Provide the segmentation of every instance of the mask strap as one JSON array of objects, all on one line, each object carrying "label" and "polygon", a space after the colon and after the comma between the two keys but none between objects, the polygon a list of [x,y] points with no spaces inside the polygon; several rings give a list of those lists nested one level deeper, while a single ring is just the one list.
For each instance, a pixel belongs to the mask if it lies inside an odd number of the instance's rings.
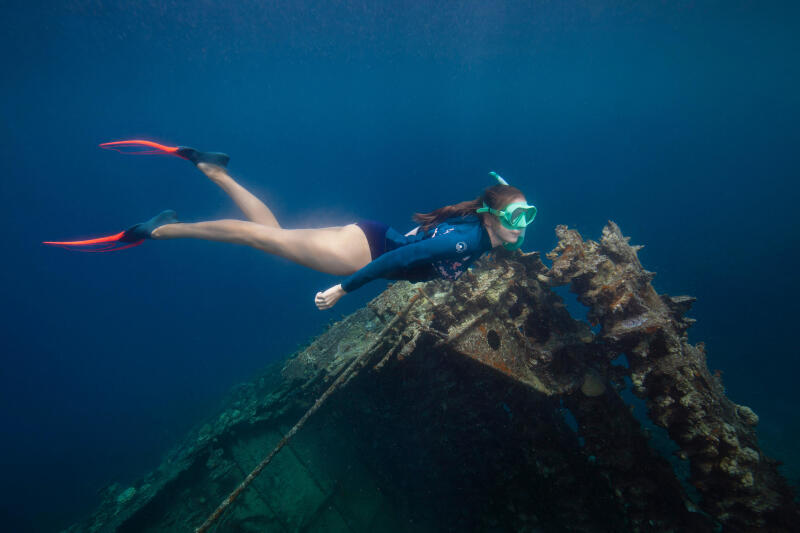
[{"label": "mask strap", "polygon": [[498,211],[490,207],[484,202],[482,207],[476,210],[477,213],[488,212],[492,214],[497,216]]}]

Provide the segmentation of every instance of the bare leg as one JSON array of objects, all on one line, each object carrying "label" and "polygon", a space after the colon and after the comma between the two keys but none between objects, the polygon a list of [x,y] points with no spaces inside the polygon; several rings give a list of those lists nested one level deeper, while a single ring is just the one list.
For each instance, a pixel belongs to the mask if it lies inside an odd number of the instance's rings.
[{"label": "bare leg", "polygon": [[355,224],[339,227],[316,229],[283,229],[277,226],[272,227],[253,222],[234,220],[219,220],[206,222],[167,224],[157,228],[150,234],[153,239],[193,238],[247,245],[285,258],[309,268],[334,275],[347,276],[369,263],[371,259],[368,241],[363,231]]},{"label": "bare leg", "polygon": [[281,228],[275,216],[264,203],[234,180],[223,167],[199,162],[196,166],[212,181],[218,185],[230,196],[250,221],[226,220],[192,223],[167,224],[157,228],[150,235],[155,239],[193,238],[247,245],[284,258],[316,270],[336,275],[349,275],[372,261],[367,239],[361,228],[354,224],[327,228],[290,230]]},{"label": "bare leg", "polygon": [[249,221],[262,225],[277,228],[281,227],[276,218],[268,207],[260,200],[230,177],[226,169],[219,166],[205,163],[198,163],[197,166],[208,178],[219,186],[230,196],[245,215]]},{"label": "bare leg", "polygon": [[[243,212],[249,221],[269,227],[281,228],[276,218],[269,208],[258,198],[238,183],[227,173],[227,169],[215,165],[204,163],[200,163],[196,165],[208,178],[222,188],[234,201]],[[333,226],[335,227],[319,228],[319,230],[339,230],[342,226]]]}]

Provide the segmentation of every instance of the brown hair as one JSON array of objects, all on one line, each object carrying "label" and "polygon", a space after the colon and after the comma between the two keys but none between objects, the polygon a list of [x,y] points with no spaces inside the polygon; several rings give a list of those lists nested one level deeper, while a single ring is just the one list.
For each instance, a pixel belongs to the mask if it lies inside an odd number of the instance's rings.
[{"label": "brown hair", "polygon": [[[507,205],[515,198],[524,197],[521,191],[515,187],[507,185],[498,184],[486,188],[479,197],[475,199],[441,207],[429,213],[416,213],[411,217],[415,222],[420,223],[422,231],[426,231],[441,222],[449,218],[470,215],[476,215],[476,211],[486,203],[489,207],[500,210]],[[485,224],[485,216],[492,216],[488,213],[478,213],[481,219]]]}]

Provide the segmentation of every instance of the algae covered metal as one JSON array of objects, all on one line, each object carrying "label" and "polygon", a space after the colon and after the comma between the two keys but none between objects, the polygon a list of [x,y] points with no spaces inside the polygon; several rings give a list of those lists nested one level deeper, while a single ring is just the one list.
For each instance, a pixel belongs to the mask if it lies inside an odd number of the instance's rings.
[{"label": "algae covered metal", "polygon": [[[691,345],[685,332],[693,321],[684,316],[694,299],[656,294],[651,279],[615,223],[608,223],[599,242],[584,239],[575,231],[559,225],[550,269],[538,255],[502,252],[482,260],[457,282],[395,283],[362,309],[336,323],[304,349],[237,389],[218,418],[201,426],[156,469],[134,487],[109,487],[97,512],[69,531],[191,531],[206,523],[209,531],[520,531],[716,531],[791,531],[800,517],[789,486],[757,445],[755,413],[728,400],[718,378],[708,372],[702,345]],[[646,401],[651,421],[666,430],[690,476],[682,477],[659,450],[620,395],[629,377],[635,394]],[[566,284],[589,309],[589,324],[572,317],[553,287]],[[214,510],[255,472],[237,499],[214,516]],[[611,364],[623,352],[630,366]]]}]

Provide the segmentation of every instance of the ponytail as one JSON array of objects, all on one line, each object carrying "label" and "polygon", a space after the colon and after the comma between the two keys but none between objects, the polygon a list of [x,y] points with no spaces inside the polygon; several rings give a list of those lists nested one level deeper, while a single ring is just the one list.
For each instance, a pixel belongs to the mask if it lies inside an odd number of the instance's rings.
[{"label": "ponytail", "polygon": [[473,215],[478,215],[485,224],[485,216],[493,216],[487,213],[476,213],[477,209],[481,208],[484,203],[495,209],[501,209],[510,203],[515,198],[524,197],[520,190],[513,186],[497,184],[485,189],[481,195],[475,199],[441,207],[429,213],[415,213],[411,218],[420,225],[422,231],[426,231],[449,218]]}]

